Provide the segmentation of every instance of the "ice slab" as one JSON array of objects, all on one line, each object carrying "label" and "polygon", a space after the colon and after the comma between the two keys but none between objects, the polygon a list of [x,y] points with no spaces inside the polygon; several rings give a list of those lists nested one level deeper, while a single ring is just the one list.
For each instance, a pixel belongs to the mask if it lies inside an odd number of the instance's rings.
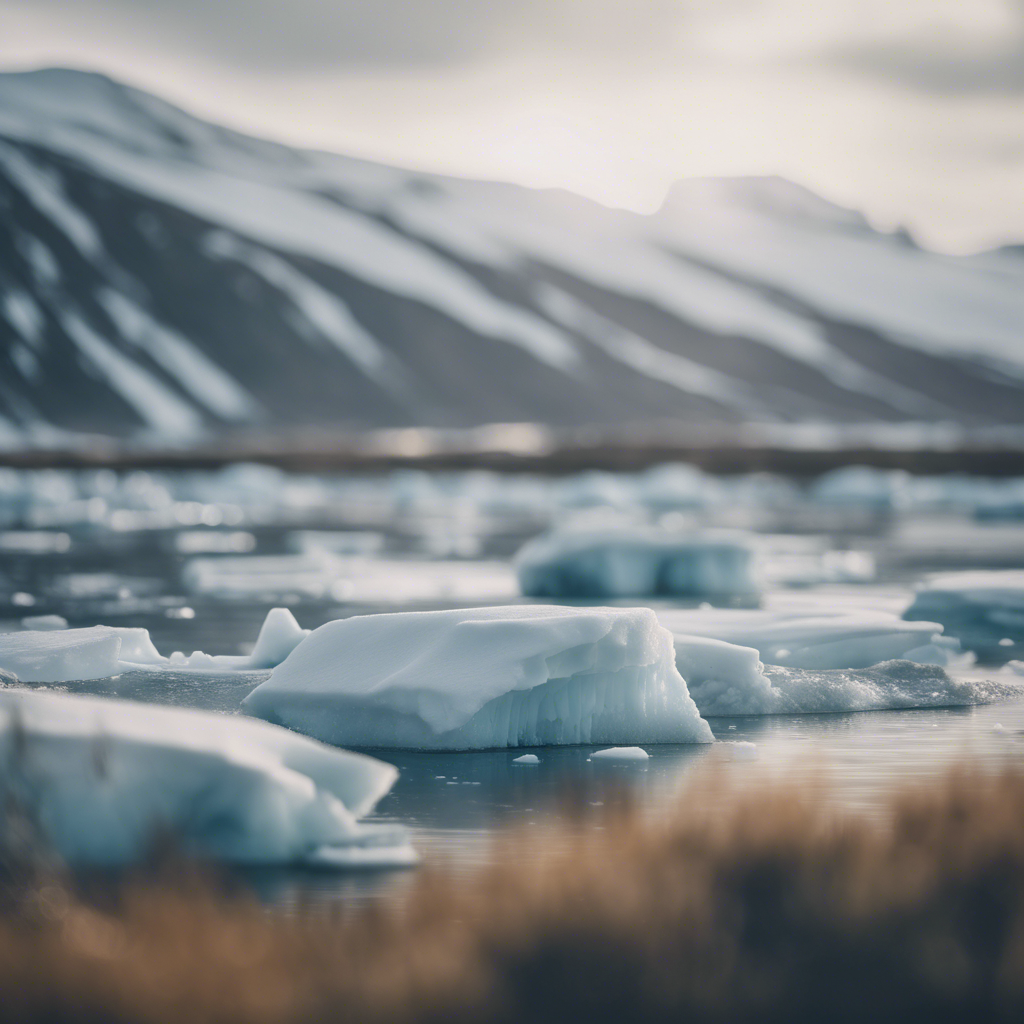
[{"label": "ice slab", "polygon": [[0,552],[7,554],[40,555],[67,553],[71,547],[71,539],[68,533],[44,531],[8,531],[0,532]]},{"label": "ice slab", "polygon": [[521,591],[527,596],[567,598],[600,598],[646,596],[659,594],[693,596],[755,595],[759,589],[753,575],[753,552],[749,544],[737,536],[713,533],[684,535],[651,528],[625,528],[604,531],[570,530],[555,532],[528,542],[515,557]]},{"label": "ice slab", "polygon": [[964,647],[977,653],[984,661],[1002,662],[1020,658],[1024,650],[1024,571],[1006,570],[942,573],[928,578],[920,587],[913,602],[904,614],[910,620],[928,618],[942,623],[947,631],[960,638]]},{"label": "ice slab", "polygon": [[827,713],[975,705],[1024,695],[1024,680],[960,678],[952,677],[941,666],[917,664],[906,659],[892,659],[864,668],[804,668],[765,665],[760,661],[757,650],[703,637],[675,636],[677,665],[701,714],[706,717],[750,715]]},{"label": "ice slab", "polygon": [[282,661],[309,632],[300,627],[289,609],[275,608],[268,611],[251,656],[210,655],[195,651],[190,657],[178,652],[164,658],[153,644],[147,629],[101,626],[72,629],[39,629],[0,634],[0,668],[13,672],[23,681],[52,683],[106,678],[130,671],[221,672],[249,671],[272,667]]},{"label": "ice slab", "polygon": [[602,749],[591,753],[591,760],[596,759],[609,761],[630,762],[645,761],[649,760],[649,755],[643,748],[636,746],[620,746]]},{"label": "ice slab", "polygon": [[300,554],[314,555],[320,551],[338,555],[355,555],[366,556],[375,555],[383,549],[385,540],[384,534],[373,531],[334,531],[305,530],[290,532],[287,539],[289,549]]},{"label": "ice slab", "polygon": [[242,717],[21,689],[0,689],[0,790],[6,806],[16,805],[64,860],[78,864],[115,865],[132,863],[147,855],[154,841],[168,835],[187,853],[239,863],[337,862],[342,863],[411,862],[416,858],[402,829],[362,826],[358,822],[392,786],[399,772],[392,766],[369,757],[329,747],[268,724]]},{"label": "ice slab", "polygon": [[323,551],[308,555],[252,556],[228,556],[217,558],[194,558],[187,563],[182,574],[183,582],[193,593],[243,599],[262,594],[295,594],[313,598],[322,598],[342,573],[342,568],[335,558]]},{"label": "ice slab", "polygon": [[245,710],[328,742],[361,747],[436,749],[471,749],[592,743],[711,742],[711,736],[676,669],[672,639],[649,609],[573,608],[532,605],[360,616],[328,623],[313,632],[244,701]]},{"label": "ice slab", "polygon": [[198,530],[178,531],[174,539],[175,551],[187,555],[210,554],[246,554],[256,549],[256,537],[247,531]]},{"label": "ice slab", "polygon": [[866,610],[848,610],[832,614],[811,615],[786,611],[701,608],[658,611],[659,621],[678,638],[702,637],[756,649],[762,662],[806,669],[856,669],[895,659],[942,665],[952,664],[962,655],[956,638],[943,636],[943,626],[935,621],[907,621],[892,613]]}]

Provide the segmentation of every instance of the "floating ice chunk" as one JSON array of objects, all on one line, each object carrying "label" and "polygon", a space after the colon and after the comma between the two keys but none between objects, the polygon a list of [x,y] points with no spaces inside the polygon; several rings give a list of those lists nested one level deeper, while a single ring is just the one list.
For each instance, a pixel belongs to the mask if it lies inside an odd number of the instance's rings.
[{"label": "floating ice chunk", "polygon": [[361,616],[327,623],[308,636],[243,703],[248,712],[333,743],[364,747],[464,749],[612,742],[710,742],[712,738],[675,667],[671,638],[649,609],[572,608],[539,606],[515,606]]},{"label": "floating ice chunk", "polygon": [[868,668],[800,668],[762,665],[756,649],[707,638],[675,635],[676,664],[702,717],[819,713],[980,704],[1024,694],[1024,683],[964,681],[953,679],[939,666],[919,665],[906,659],[888,660]]},{"label": "floating ice chunk", "polygon": [[679,638],[705,637],[755,649],[763,662],[807,669],[832,669],[863,668],[887,660],[904,659],[927,664],[947,665],[962,657],[957,639],[941,635],[944,627],[933,621],[910,622],[889,613],[863,610],[817,615],[777,611],[700,608],[658,611],[659,621]]},{"label": "floating ice chunk", "polygon": [[337,560],[323,552],[312,555],[248,556],[192,559],[187,563],[183,572],[183,582],[193,593],[210,594],[226,597],[246,598],[256,594],[273,594],[294,593],[315,598],[323,597],[341,574],[342,570]]},{"label": "floating ice chunk", "polygon": [[336,862],[341,863],[411,863],[416,857],[401,829],[367,827],[357,823],[392,786],[399,772],[392,766],[362,755],[330,748],[281,729],[243,717],[17,689],[0,689],[0,790],[6,807],[14,800],[61,856],[71,863],[109,865],[132,863],[144,856],[158,835],[170,833],[186,852],[240,863]]},{"label": "floating ice chunk", "polygon": [[252,533],[241,531],[194,530],[177,532],[174,540],[175,548],[179,553],[192,555],[201,554],[245,554],[254,550],[256,546],[256,540]]},{"label": "floating ice chunk", "polygon": [[591,753],[591,759],[626,762],[645,761],[649,759],[649,754],[639,746],[619,746],[602,749]]},{"label": "floating ice chunk", "polygon": [[748,543],[734,536],[711,533],[684,535],[648,528],[624,528],[613,531],[559,531],[528,542],[515,557],[521,591],[528,596],[601,598],[663,594],[684,595],[755,595],[758,589],[752,574],[752,550]]},{"label": "floating ice chunk", "polygon": [[764,672],[757,650],[703,637],[674,636],[677,669],[686,681],[691,696],[703,716],[726,716],[736,714],[771,714],[775,710],[776,694]]},{"label": "floating ice chunk", "polygon": [[21,554],[40,555],[69,552],[71,545],[70,535],[63,532],[25,530],[0,532],[0,551],[9,554]]},{"label": "floating ice chunk", "polygon": [[290,532],[286,541],[290,550],[306,555],[314,555],[320,551],[338,555],[355,555],[368,556],[376,554],[384,548],[384,535],[374,531],[325,531],[306,530]]},{"label": "floating ice chunk", "polygon": [[993,570],[949,573],[932,576],[919,588],[914,601],[903,615],[910,620],[926,618],[942,623],[948,632],[960,638],[964,647],[975,652],[984,660],[1003,662],[1013,657],[1024,644],[1024,570]]},{"label": "floating ice chunk", "polygon": [[29,630],[44,631],[63,630],[68,628],[68,622],[64,617],[54,614],[49,615],[31,616],[23,618],[20,623],[23,629]]},{"label": "floating ice chunk", "polygon": [[0,667],[15,673],[24,682],[58,682],[104,678],[119,674],[123,669],[121,658],[134,662],[156,664],[162,660],[150,640],[148,630],[98,626],[89,628],[58,630],[31,630],[0,635]]},{"label": "floating ice chunk", "polygon": [[540,760],[538,756],[534,754],[525,754],[513,759],[513,764],[532,765],[536,765],[540,763]]},{"label": "floating ice chunk", "polygon": [[211,655],[198,651],[187,657],[178,651],[169,658],[160,655],[146,629],[102,626],[75,629],[45,630],[36,629],[0,635],[0,667],[13,672],[25,682],[64,682],[107,678],[127,671],[226,672],[271,668],[286,657],[309,631],[301,629],[289,609],[275,608],[268,611],[251,656]]},{"label": "floating ice chunk", "polygon": [[905,506],[909,501],[908,484],[911,478],[903,470],[882,470],[864,466],[849,466],[826,473],[815,482],[811,489],[811,497],[822,503],[865,507],[877,509],[890,509]]},{"label": "floating ice chunk", "polygon": [[905,660],[891,660],[868,668],[853,670],[806,670],[778,666],[766,668],[775,696],[775,713],[800,714],[938,707],[970,706],[1018,698],[1024,693],[1024,682],[1016,683],[1004,678],[996,680],[963,679],[952,677],[939,666],[921,665]]},{"label": "floating ice chunk", "polygon": [[341,602],[401,605],[423,601],[444,601],[453,603],[509,600],[518,596],[519,592],[514,572],[507,562],[487,561],[473,562],[451,561],[425,561],[353,558],[344,562],[341,577],[332,586],[330,592],[333,599]]}]

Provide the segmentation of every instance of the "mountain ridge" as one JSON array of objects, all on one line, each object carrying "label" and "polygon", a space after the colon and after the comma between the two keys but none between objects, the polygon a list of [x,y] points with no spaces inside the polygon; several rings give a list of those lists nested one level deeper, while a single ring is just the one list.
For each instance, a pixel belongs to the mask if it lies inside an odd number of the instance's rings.
[{"label": "mountain ridge", "polygon": [[951,258],[907,246],[899,237],[875,231],[864,218],[781,179],[704,179],[677,185],[652,217],[607,208],[567,193],[416,172],[255,139],[198,119],[157,98],[90,72],[50,71],[0,76],[0,440],[9,446],[62,444],[87,432],[152,444],[189,444],[234,431],[313,427],[357,430],[415,426],[457,429],[493,422],[533,422],[558,428],[677,424],[950,422],[972,430],[1024,422],[1024,266],[1013,252]]}]

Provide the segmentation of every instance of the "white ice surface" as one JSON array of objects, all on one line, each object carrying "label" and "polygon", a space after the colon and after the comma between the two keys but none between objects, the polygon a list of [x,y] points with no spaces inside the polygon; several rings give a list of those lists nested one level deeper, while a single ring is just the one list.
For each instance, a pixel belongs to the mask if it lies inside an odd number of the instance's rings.
[{"label": "white ice surface", "polygon": [[540,763],[540,759],[537,755],[527,753],[512,759],[514,764],[531,765],[536,765]]},{"label": "white ice surface", "polygon": [[702,608],[658,610],[659,621],[678,638],[708,638],[754,649],[765,663],[810,669],[839,669],[862,668],[893,659],[904,659],[947,666],[961,654],[956,638],[943,636],[942,626],[934,622],[910,622],[886,611],[854,610],[824,614],[763,610]]},{"label": "white ice surface", "polygon": [[269,611],[262,626],[252,653],[246,656],[210,655],[197,651],[188,656],[176,651],[169,657],[162,656],[153,644],[147,629],[101,626],[71,629],[39,629],[0,634],[0,668],[14,673],[23,682],[55,683],[106,678],[130,671],[219,672],[248,671],[272,667],[282,661],[309,632],[300,628],[289,609],[275,608]]},{"label": "white ice surface", "polygon": [[590,755],[592,759],[623,762],[649,761],[649,755],[643,748],[636,746],[618,746],[602,749],[594,752]]},{"label": "white ice surface", "polygon": [[516,606],[362,616],[327,623],[308,636],[243,703],[247,711],[327,741],[349,746],[430,749],[468,749],[586,743],[711,742],[710,730],[700,717],[676,669],[670,633],[660,628],[651,610]]},{"label": "white ice surface", "polygon": [[685,535],[645,528],[611,530],[563,530],[529,541],[515,557],[521,590],[526,596],[607,598],[612,597],[636,597],[660,594],[709,596],[757,594],[758,587],[753,575],[752,551],[748,543],[734,537],[714,533]]},{"label": "white ice surface", "polygon": [[0,690],[0,790],[6,807],[17,806],[63,859],[76,864],[120,865],[138,861],[163,837],[170,837],[187,853],[240,863],[286,863],[329,860],[334,850],[345,863],[414,862],[415,855],[401,829],[362,826],[358,822],[392,786],[399,773],[394,767],[371,758],[330,747],[249,718],[6,687]]}]

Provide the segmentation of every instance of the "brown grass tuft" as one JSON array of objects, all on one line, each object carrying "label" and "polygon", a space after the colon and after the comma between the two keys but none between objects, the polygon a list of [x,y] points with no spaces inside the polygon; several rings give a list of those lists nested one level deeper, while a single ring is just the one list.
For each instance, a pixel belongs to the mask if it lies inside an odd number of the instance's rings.
[{"label": "brown grass tuft", "polygon": [[718,1022],[1024,1020],[1024,770],[988,773],[964,768],[895,797],[883,819],[842,814],[816,790],[776,783],[751,790],[711,772],[689,788],[674,812],[654,819],[624,801],[605,809],[598,830],[567,819],[538,854],[535,837],[513,830],[503,837],[493,863],[465,882],[426,867],[404,900],[349,912],[283,914],[194,879],[127,884],[102,910],[54,882],[34,884],[0,914],[0,1020],[23,1022],[271,1024],[312,1021],[411,1022],[687,1021]]}]

